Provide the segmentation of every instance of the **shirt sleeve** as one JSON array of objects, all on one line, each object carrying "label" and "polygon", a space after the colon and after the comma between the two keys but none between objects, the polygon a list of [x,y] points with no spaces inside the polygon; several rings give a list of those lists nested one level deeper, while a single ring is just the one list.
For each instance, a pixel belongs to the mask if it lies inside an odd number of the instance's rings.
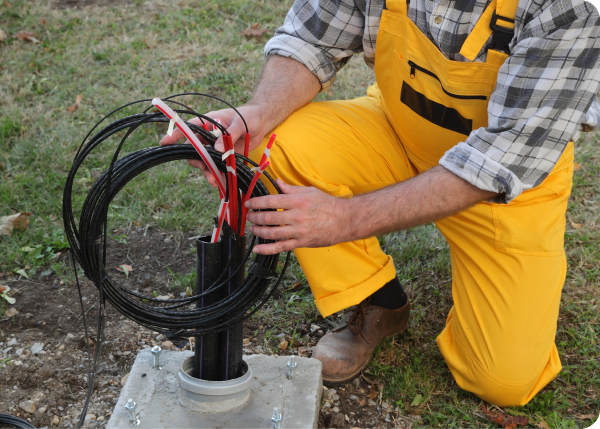
[{"label": "shirt sleeve", "polygon": [[590,4],[581,0],[558,0],[546,3],[516,33],[511,46],[511,55],[500,68],[496,86],[488,105],[488,126],[473,131],[466,140],[447,151],[440,161],[441,165],[479,188],[501,194],[497,202],[508,203],[524,191],[539,185],[550,173],[570,140],[577,135],[597,93],[600,83],[599,57],[600,51],[600,22],[597,10]]},{"label": "shirt sleeve", "polygon": [[365,26],[364,5],[357,5],[357,1],[351,0],[295,0],[282,26],[276,30],[274,37],[265,45],[265,53],[267,57],[277,55],[291,58],[305,65],[318,79],[321,84],[321,91],[328,89],[335,79],[336,73],[348,62],[352,55],[362,51],[362,40]]}]

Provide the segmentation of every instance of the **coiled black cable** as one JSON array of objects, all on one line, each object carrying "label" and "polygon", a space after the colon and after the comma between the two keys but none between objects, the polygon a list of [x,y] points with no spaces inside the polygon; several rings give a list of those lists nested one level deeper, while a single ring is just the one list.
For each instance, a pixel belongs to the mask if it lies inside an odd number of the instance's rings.
[{"label": "coiled black cable", "polygon": [[34,426],[25,420],[12,416],[4,414],[0,414],[0,426],[5,425],[9,425],[17,428],[26,429],[36,429]]},{"label": "coiled black cable", "polygon": [[[132,291],[121,285],[110,276],[106,267],[107,249],[108,208],[112,200],[130,181],[150,168],[171,161],[202,158],[191,145],[181,144],[165,146],[154,146],[131,153],[119,158],[120,152],[125,142],[138,127],[170,121],[163,113],[147,112],[152,106],[142,113],[131,115],[114,121],[89,138],[101,122],[123,108],[151,100],[141,100],[118,108],[101,120],[88,134],[80,146],[68,175],[63,194],[63,217],[66,237],[71,247],[74,269],[77,277],[76,262],[81,266],[86,276],[93,281],[99,292],[100,310],[98,315],[97,340],[93,358],[88,367],[88,395],[79,422],[80,427],[83,422],[93,389],[94,379],[103,339],[106,300],[118,311],[130,319],[149,329],[166,334],[169,338],[198,336],[221,331],[248,318],[269,300],[281,282],[290,259],[289,251],[282,268],[277,275],[280,255],[252,255],[251,250],[256,242],[267,243],[272,241],[252,236],[243,264],[232,268],[230,260],[215,283],[209,286],[204,293],[190,297],[170,300],[161,300]],[[75,177],[81,165],[91,153],[112,136],[121,131],[125,131],[107,169],[100,175],[87,193],[78,221],[74,214],[72,193]],[[211,305],[196,309],[195,302],[210,293],[216,293],[252,259],[251,266],[242,285],[225,298]],[[257,167],[255,162],[236,154],[238,211],[238,231],[241,231],[242,208],[240,191],[245,195],[255,174],[244,162]],[[227,167],[221,153],[214,150],[215,136],[210,132],[194,124],[186,122],[188,126],[210,144],[206,149],[220,171],[226,173]],[[208,96],[204,94],[177,94],[162,100],[181,107],[173,110],[179,114],[198,117],[203,122],[209,122],[224,133],[225,129],[211,118],[197,112],[172,98],[184,95]],[[269,195],[267,187],[259,180],[252,192],[252,197]],[[265,172],[264,177],[280,192],[274,180]],[[81,291],[76,277],[82,308]],[[87,327],[84,317],[84,329],[88,338]],[[207,96],[220,101],[217,97]]]}]

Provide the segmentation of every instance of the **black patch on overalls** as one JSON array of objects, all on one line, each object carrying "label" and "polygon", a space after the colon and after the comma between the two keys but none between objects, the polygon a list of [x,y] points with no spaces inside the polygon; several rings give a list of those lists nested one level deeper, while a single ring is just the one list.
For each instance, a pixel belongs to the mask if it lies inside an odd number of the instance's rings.
[{"label": "black patch on overalls", "polygon": [[472,130],[472,120],[463,117],[457,110],[447,107],[428,98],[423,94],[414,90],[405,80],[402,85],[401,96],[401,101],[417,114],[432,123],[443,128],[468,136]]}]

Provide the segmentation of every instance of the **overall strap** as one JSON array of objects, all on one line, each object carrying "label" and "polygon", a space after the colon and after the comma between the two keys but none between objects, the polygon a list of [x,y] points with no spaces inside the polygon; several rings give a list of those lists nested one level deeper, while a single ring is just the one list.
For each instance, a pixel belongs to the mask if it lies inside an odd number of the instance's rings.
[{"label": "overall strap", "polygon": [[460,54],[472,62],[492,34],[492,49],[510,54],[509,45],[514,35],[514,22],[519,0],[492,0],[483,13],[472,31],[463,44]]},{"label": "overall strap", "polygon": [[410,0],[386,0],[386,3],[385,8],[390,11],[393,12],[399,13],[403,15],[407,15],[408,3],[409,5]]}]

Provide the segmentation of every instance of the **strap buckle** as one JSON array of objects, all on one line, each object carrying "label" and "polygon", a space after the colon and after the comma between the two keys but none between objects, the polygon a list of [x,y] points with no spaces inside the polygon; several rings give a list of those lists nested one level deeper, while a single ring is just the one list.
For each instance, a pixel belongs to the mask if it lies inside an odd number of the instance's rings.
[{"label": "strap buckle", "polygon": [[492,31],[492,49],[503,51],[510,55],[509,45],[512,40],[514,36],[514,28],[512,29],[497,25],[497,21],[500,20],[510,23],[514,24],[514,20],[509,18],[497,15],[494,9],[490,24],[490,28]]}]

